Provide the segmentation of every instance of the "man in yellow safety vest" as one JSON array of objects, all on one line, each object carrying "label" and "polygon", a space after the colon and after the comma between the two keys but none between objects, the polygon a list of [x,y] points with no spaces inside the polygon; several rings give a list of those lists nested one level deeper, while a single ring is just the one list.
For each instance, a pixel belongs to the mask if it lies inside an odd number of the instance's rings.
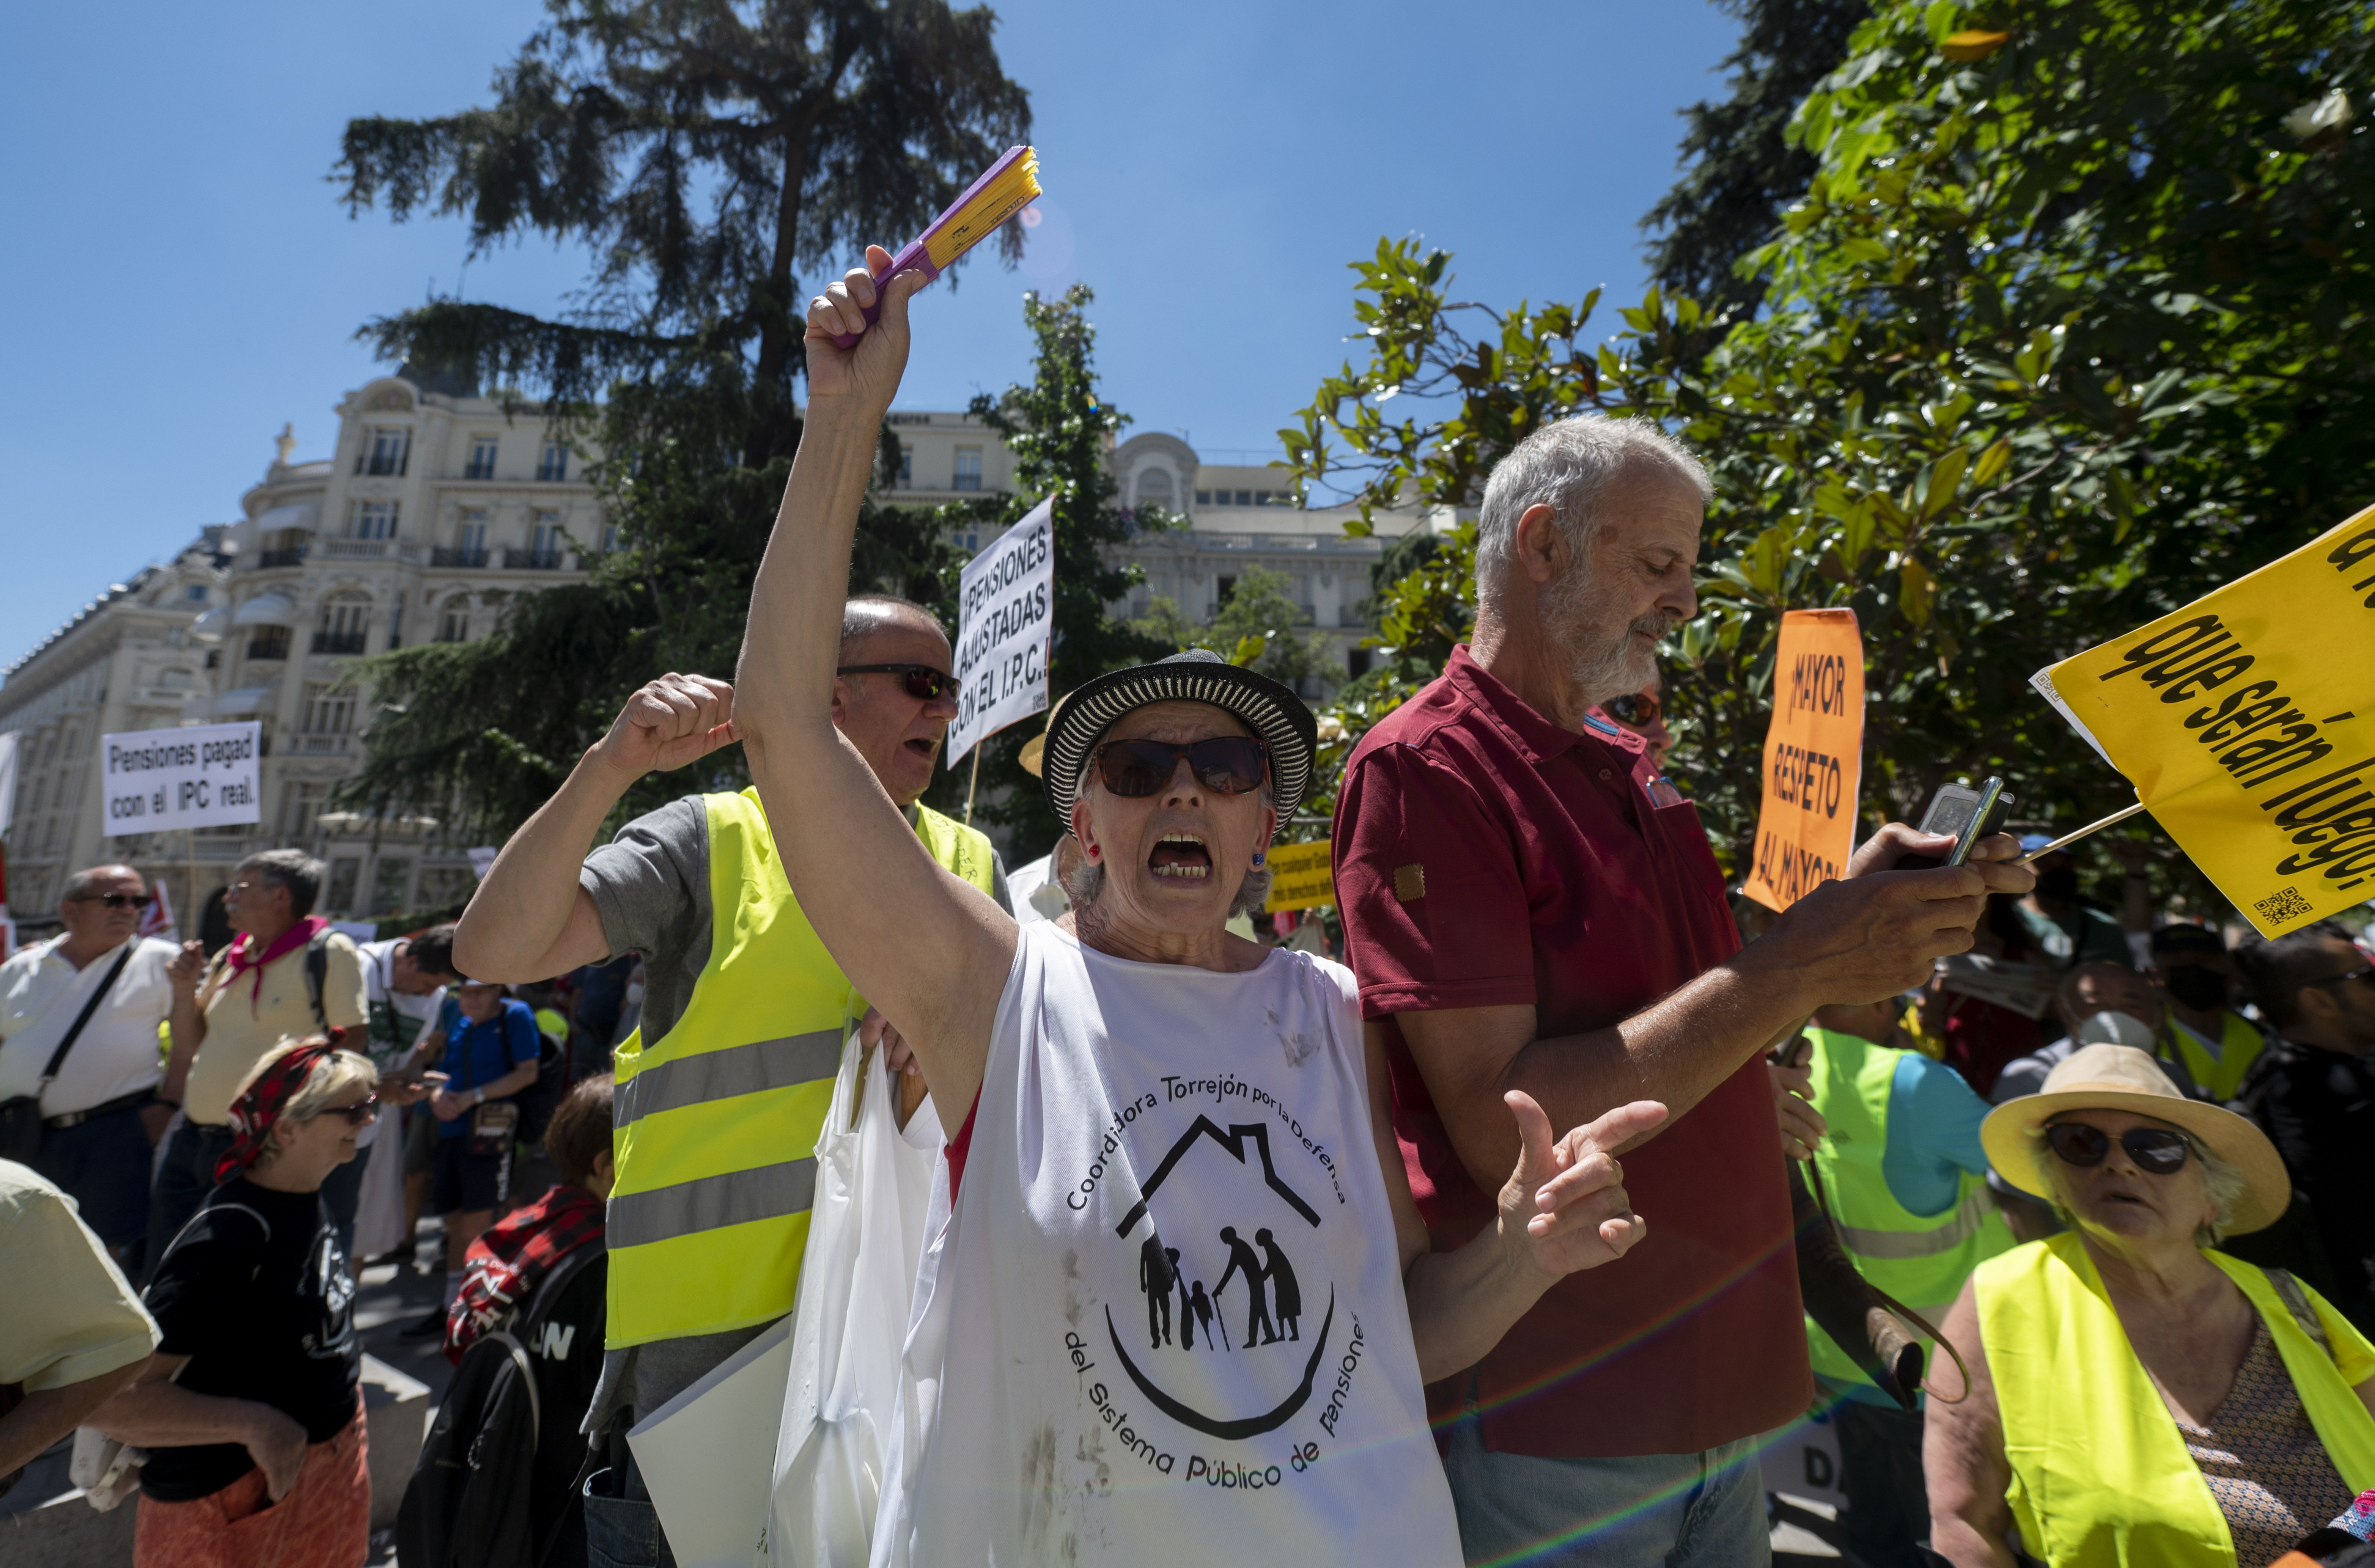
[{"label": "man in yellow safety vest", "polygon": [[[867,1011],[798,908],[754,791],[690,796],[629,822],[609,844],[587,849],[626,790],[647,772],[683,767],[736,740],[731,686],[703,676],[668,675],[642,688],[557,793],[506,844],[463,916],[455,959],[475,978],[536,981],[632,950],[643,953],[647,984],[639,1030],[616,1052],[615,1185],[609,1201],[608,1354],[585,1431],[617,1434],[700,1379],[792,1309],[809,1224],[818,1140],[848,1030]],[[927,609],[889,595],[859,595],[846,604],[833,707],[834,721],[943,867],[1005,902],[1004,871],[986,836],[920,805],[957,706],[949,639]],[[614,1443],[612,1470],[597,1478],[586,1503],[589,1550],[596,1563],[611,1561],[605,1540],[664,1541],[623,1443]]]},{"label": "man in yellow safety vest", "polygon": [[[1988,1163],[1978,1131],[1990,1108],[1954,1069],[1902,1044],[1896,1003],[1885,1001],[1869,1006],[1824,1008],[1803,1034],[1810,1044],[1810,1098],[1828,1127],[1812,1154],[1846,1254],[1867,1279],[1935,1325],[1977,1265],[2015,1244],[1985,1184]],[[1809,1317],[1805,1327],[1819,1397],[1833,1412],[1849,1504],[1841,1522],[1850,1550],[1873,1565],[1919,1562],[1911,1543],[1928,1537],[1929,1518],[1921,1466],[1922,1416],[1901,1409],[1866,1377],[1854,1360]]]},{"label": "man in yellow safety vest", "polygon": [[2266,1047],[2264,1032],[2229,1008],[2231,971],[2223,935],[2215,927],[2174,923],[2156,929],[2150,936],[2153,977],[2168,1001],[2161,1055],[2181,1058],[2193,1082],[2215,1103],[2233,1099],[2248,1072]]}]

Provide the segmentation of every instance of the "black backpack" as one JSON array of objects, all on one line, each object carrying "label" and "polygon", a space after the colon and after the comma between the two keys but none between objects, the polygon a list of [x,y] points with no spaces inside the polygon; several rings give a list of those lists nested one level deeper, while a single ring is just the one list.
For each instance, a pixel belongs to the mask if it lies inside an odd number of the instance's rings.
[{"label": "black backpack", "polygon": [[552,1544],[557,1527],[537,1539],[531,1486],[543,1416],[542,1395],[528,1347],[538,1342],[549,1307],[561,1301],[577,1271],[607,1256],[604,1245],[595,1242],[576,1248],[553,1267],[506,1329],[487,1332],[465,1352],[419,1456],[400,1505],[396,1527],[397,1561],[406,1568],[538,1568]]}]

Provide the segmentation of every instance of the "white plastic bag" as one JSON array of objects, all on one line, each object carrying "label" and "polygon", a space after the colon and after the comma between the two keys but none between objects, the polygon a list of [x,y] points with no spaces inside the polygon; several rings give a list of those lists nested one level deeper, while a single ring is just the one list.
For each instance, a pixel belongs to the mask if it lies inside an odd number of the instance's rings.
[{"label": "white plastic bag", "polygon": [[[351,1264],[359,1272],[363,1259],[395,1252],[408,1240],[404,1232],[404,1111],[384,1104],[379,1111],[369,1148],[360,1157],[367,1161],[359,1194]],[[428,1114],[425,1101],[418,1114]]]},{"label": "white plastic bag", "polygon": [[790,1369],[776,1454],[770,1550],[775,1568],[837,1568],[866,1563],[883,1473],[884,1450],[899,1385],[900,1361],[942,1136],[931,1101],[926,1100],[903,1131],[895,1123],[895,1078],[866,1055],[853,1033],[847,1040],[826,1126],[816,1148],[817,1179],[793,1326]]}]

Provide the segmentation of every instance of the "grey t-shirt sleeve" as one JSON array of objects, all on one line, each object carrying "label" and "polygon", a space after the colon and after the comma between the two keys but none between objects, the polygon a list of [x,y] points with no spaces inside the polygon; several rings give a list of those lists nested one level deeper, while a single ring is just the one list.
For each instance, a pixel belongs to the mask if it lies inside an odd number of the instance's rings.
[{"label": "grey t-shirt sleeve", "polygon": [[702,797],[692,795],[629,822],[611,843],[596,847],[581,867],[580,885],[595,902],[611,958],[632,950],[644,954],[646,989],[641,1028],[646,1044],[661,1038],[689,1005],[692,986],[709,959],[714,916],[709,880],[707,816]]}]

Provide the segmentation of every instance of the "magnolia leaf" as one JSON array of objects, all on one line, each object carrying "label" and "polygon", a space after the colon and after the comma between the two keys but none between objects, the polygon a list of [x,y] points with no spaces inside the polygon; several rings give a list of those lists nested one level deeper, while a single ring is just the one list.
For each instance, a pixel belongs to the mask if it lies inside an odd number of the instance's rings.
[{"label": "magnolia leaf", "polygon": [[1921,513],[1925,519],[1940,515],[1953,501],[1970,457],[1968,447],[1959,447],[1938,459],[1929,473]]},{"label": "magnolia leaf", "polygon": [[2000,438],[1983,451],[1973,466],[1970,477],[1974,483],[1983,486],[1991,482],[2003,470],[2011,456],[2011,446],[2008,439]]},{"label": "magnolia leaf", "polygon": [[1268,638],[1261,634],[1247,634],[1239,639],[1229,657],[1230,664],[1247,668],[1260,659],[1266,650]]},{"label": "magnolia leaf", "polygon": [[1988,58],[2005,45],[2013,36],[2008,32],[1967,29],[1953,33],[1939,43],[1939,53],[1949,59],[1964,63],[1974,63]]},{"label": "magnolia leaf", "polygon": [[1929,621],[1935,592],[1935,581],[1919,560],[1908,554],[1903,560],[1900,570],[1901,587],[1899,607],[1908,621],[1918,628],[1926,626]]}]

